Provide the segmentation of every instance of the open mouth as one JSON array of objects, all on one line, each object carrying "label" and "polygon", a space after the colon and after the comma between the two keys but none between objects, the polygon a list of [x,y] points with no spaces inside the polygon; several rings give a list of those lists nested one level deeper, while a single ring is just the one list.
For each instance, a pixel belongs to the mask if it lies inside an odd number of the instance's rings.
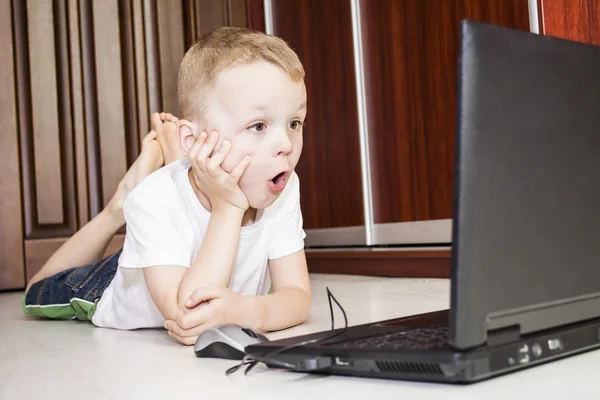
[{"label": "open mouth", "polygon": [[285,173],[286,172],[281,172],[272,179],[270,180],[275,184],[277,184],[278,181],[284,177]]},{"label": "open mouth", "polygon": [[288,177],[288,172],[282,172],[273,177],[269,182],[268,181],[270,190],[274,193],[278,193],[282,192],[286,185],[287,175]]}]

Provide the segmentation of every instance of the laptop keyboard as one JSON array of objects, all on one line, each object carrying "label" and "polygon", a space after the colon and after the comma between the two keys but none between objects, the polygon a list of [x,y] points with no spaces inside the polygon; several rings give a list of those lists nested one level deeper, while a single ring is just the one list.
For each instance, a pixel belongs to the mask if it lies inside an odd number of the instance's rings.
[{"label": "laptop keyboard", "polygon": [[328,346],[332,346],[351,349],[353,348],[368,349],[398,349],[421,350],[442,346],[448,343],[448,329],[447,325],[436,325],[405,331],[393,332],[380,335],[328,344]]}]

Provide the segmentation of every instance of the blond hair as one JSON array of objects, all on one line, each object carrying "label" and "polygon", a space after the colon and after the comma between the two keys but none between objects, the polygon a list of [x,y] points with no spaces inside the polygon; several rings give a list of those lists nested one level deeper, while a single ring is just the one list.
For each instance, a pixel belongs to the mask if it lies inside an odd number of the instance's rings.
[{"label": "blond hair", "polygon": [[178,80],[178,100],[181,118],[190,119],[201,117],[206,110],[208,96],[219,74],[239,63],[249,62],[261,60],[269,62],[282,68],[295,83],[304,79],[304,69],[296,53],[281,38],[245,28],[223,27],[215,30],[199,39],[186,53],[180,66]]}]

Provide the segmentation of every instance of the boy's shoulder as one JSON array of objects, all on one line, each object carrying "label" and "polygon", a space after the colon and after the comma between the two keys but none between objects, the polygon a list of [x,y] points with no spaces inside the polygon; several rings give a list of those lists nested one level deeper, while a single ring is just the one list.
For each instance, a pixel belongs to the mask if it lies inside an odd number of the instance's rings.
[{"label": "boy's shoulder", "polygon": [[173,206],[176,200],[181,198],[182,192],[181,181],[189,166],[185,164],[184,160],[178,160],[160,168],[142,180],[130,193],[126,199],[124,207],[133,200],[136,204],[138,200],[155,204],[157,203],[172,204]]}]

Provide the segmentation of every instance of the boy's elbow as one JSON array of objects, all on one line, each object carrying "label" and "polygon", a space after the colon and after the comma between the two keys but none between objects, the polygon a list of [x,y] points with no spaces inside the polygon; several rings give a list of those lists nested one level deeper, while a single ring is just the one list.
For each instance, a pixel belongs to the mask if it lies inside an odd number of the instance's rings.
[{"label": "boy's elbow", "polygon": [[147,287],[155,304],[165,319],[170,320],[175,320],[180,309],[178,298],[179,287],[186,270],[186,268],[169,266],[154,266],[144,268],[144,275]]},{"label": "boy's elbow", "polygon": [[178,289],[176,295],[176,303],[179,309],[184,309],[186,308],[185,303],[189,298],[191,294],[186,289],[182,283]]},{"label": "boy's elbow", "polygon": [[162,310],[159,310],[162,312],[163,316],[166,320],[176,320],[177,315],[181,309],[178,304],[176,294],[167,294],[163,297],[162,306]]},{"label": "boy's elbow", "polygon": [[302,305],[301,310],[299,314],[299,319],[300,319],[299,323],[303,323],[306,322],[309,316],[311,307],[312,307],[312,297],[310,291],[302,290],[303,294],[303,298],[301,303]]}]

